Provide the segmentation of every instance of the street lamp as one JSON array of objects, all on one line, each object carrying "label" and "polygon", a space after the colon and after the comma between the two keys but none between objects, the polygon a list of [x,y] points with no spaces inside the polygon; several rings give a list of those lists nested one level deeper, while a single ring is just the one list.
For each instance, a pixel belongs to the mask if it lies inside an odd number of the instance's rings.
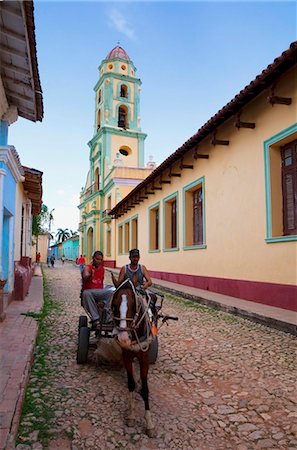
[{"label": "street lamp", "polygon": [[50,212],[49,215],[49,225],[48,242],[48,256],[50,256],[50,248],[51,232],[51,223],[53,219],[53,215],[52,214],[55,209],[54,207]]}]

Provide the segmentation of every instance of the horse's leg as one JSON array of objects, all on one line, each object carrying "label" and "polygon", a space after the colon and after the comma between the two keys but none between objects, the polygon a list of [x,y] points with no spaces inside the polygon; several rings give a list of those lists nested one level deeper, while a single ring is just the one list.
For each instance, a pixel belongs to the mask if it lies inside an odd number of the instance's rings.
[{"label": "horse's leg", "polygon": [[147,380],[149,364],[148,357],[148,352],[141,352],[138,358],[140,367],[140,373],[142,384],[141,391],[141,395],[144,401],[145,407],[146,432],[149,437],[154,437],[154,425],[152,421],[151,416],[149,405],[149,393]]},{"label": "horse's leg", "polygon": [[126,418],[126,422],[128,426],[133,426],[134,424],[135,419],[134,404],[134,397],[135,383],[133,375],[133,360],[124,350],[123,353],[123,361],[127,372],[128,382],[129,397],[128,404],[128,413]]}]

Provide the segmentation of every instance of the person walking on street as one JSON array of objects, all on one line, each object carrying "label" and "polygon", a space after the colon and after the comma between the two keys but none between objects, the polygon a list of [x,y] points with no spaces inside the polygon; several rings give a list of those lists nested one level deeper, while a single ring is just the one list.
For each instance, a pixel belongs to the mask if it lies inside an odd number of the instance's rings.
[{"label": "person walking on street", "polygon": [[50,260],[51,266],[53,269],[55,262],[55,256],[53,255],[51,255]]},{"label": "person walking on street", "polygon": [[82,274],[85,264],[85,259],[83,255],[81,254],[77,261],[78,266],[79,264],[80,271]]}]

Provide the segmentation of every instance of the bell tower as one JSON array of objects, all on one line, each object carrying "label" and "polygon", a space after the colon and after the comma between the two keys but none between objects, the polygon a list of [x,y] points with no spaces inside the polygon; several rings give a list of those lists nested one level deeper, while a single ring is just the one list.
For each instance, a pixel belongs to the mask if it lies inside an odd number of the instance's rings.
[{"label": "bell tower", "polygon": [[[94,88],[95,96],[94,130],[92,139],[88,143],[90,149],[89,156],[90,167],[85,186],[81,191],[79,208],[80,212],[80,253],[85,255],[89,261],[93,251],[101,249],[105,256],[105,264],[115,266],[116,242],[116,232],[115,223],[107,213],[136,186],[151,173],[154,167],[144,167],[144,143],[146,136],[141,130],[140,103],[141,80],[136,77],[136,68],[125,50],[117,44],[108,54],[99,67],[99,79]],[[132,246],[137,244],[131,242]]]},{"label": "bell tower", "polygon": [[125,50],[118,45],[107,54],[107,56],[101,63],[99,67],[99,79],[95,87],[95,103],[94,136],[91,142],[95,139],[104,151],[104,160],[102,168],[105,174],[112,168],[114,161],[122,160],[122,166],[127,167],[144,168],[144,142],[146,135],[141,132],[140,121],[140,101],[141,80],[136,77],[136,69]]}]

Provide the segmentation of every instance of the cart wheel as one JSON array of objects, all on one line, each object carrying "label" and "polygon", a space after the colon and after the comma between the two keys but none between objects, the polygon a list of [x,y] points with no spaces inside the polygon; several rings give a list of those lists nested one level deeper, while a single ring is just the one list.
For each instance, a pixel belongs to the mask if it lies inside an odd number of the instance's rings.
[{"label": "cart wheel", "polygon": [[153,364],[156,362],[158,355],[158,336],[155,336],[151,343],[148,356],[150,365],[151,364]]},{"label": "cart wheel", "polygon": [[79,330],[78,344],[77,351],[77,362],[78,364],[82,364],[87,362],[88,355],[89,339],[89,331],[88,327],[81,327]]},{"label": "cart wheel", "polygon": [[79,321],[78,330],[80,330],[80,328],[85,327],[87,327],[88,323],[87,317],[82,315],[79,317]]}]

